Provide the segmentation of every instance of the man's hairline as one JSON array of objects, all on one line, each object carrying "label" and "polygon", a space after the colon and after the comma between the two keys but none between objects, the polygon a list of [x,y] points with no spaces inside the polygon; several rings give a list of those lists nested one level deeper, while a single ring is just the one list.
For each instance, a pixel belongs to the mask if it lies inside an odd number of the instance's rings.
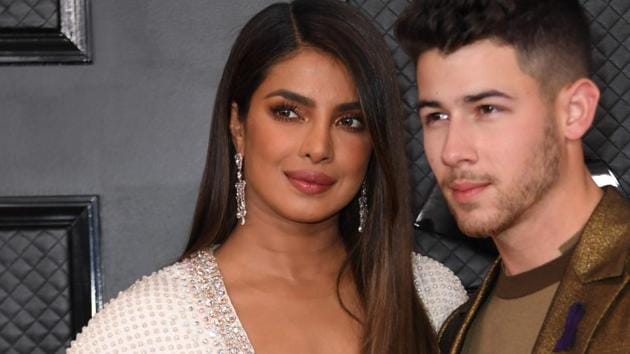
[{"label": "man's hairline", "polygon": [[[425,48],[418,52],[416,59],[416,70],[420,59],[423,55],[436,49],[441,56],[449,56],[463,49],[483,41],[489,41],[499,46],[508,47],[514,49],[518,67],[525,74],[535,80],[537,85],[540,97],[547,103],[552,104],[555,100],[563,88],[583,78],[590,79],[587,75],[581,75],[570,78],[559,78],[555,76],[556,80],[547,78],[543,81],[542,77],[545,76],[543,68],[536,68],[537,65],[531,57],[527,55],[523,49],[507,41],[495,36],[489,37],[482,37],[453,49],[444,50],[438,46],[433,46]],[[540,57],[539,53],[537,56]]]}]

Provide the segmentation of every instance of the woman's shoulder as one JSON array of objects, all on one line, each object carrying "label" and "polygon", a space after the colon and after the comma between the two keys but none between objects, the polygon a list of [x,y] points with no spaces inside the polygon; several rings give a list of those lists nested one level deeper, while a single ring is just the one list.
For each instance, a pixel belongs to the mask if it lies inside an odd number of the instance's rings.
[{"label": "woman's shoulder", "polygon": [[193,329],[196,320],[195,315],[188,309],[193,301],[191,294],[187,289],[188,270],[185,263],[176,263],[137,281],[128,289],[121,292],[98,312],[72,343],[67,353],[128,353],[148,351],[163,352],[187,352],[199,349],[201,344],[195,336]]},{"label": "woman's shoulder", "polygon": [[467,294],[459,279],[451,270],[441,263],[429,257],[421,255],[413,252],[412,259],[414,278],[414,284],[421,300],[427,312],[434,329],[438,330],[442,324],[450,314],[468,299]]}]

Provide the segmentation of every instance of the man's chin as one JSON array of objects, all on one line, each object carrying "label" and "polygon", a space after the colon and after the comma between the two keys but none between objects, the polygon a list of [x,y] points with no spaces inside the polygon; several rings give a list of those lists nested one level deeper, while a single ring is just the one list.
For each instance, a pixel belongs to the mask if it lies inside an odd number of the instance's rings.
[{"label": "man's chin", "polygon": [[489,234],[485,233],[481,230],[476,229],[474,230],[468,231],[462,230],[462,233],[468,237],[478,239],[484,239],[492,237]]},{"label": "man's chin", "polygon": [[496,230],[497,222],[493,221],[492,218],[485,215],[481,215],[481,210],[458,210],[456,209],[454,213],[454,217],[461,232],[469,237],[478,238],[489,238]]}]

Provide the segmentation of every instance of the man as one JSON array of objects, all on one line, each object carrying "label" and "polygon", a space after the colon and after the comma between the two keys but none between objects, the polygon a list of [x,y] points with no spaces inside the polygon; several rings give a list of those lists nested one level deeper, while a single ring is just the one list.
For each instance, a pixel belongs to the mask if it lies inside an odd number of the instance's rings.
[{"label": "man", "polygon": [[444,353],[548,353],[553,352],[630,353],[630,297],[628,292],[630,233],[630,205],[615,189],[599,189],[591,178],[584,161],[581,139],[593,121],[600,91],[588,77],[590,69],[590,39],[587,21],[578,0],[420,0],[411,5],[398,22],[396,31],[401,44],[416,62],[419,97],[418,112],[422,123],[426,156],[460,229],[472,237],[491,237],[500,255],[475,296],[451,316],[438,335]]}]

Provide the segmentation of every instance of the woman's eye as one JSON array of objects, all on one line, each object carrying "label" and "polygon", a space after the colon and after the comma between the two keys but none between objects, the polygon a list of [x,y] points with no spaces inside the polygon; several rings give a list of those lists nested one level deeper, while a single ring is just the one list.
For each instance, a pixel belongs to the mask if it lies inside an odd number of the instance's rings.
[{"label": "woman's eye", "polygon": [[359,116],[347,116],[339,119],[338,122],[339,125],[355,130],[360,130],[364,128],[364,124],[362,120]]},{"label": "woman's eye", "polygon": [[299,117],[299,115],[297,112],[297,107],[296,107],[284,105],[272,108],[272,113],[281,119],[290,120],[295,119]]}]

